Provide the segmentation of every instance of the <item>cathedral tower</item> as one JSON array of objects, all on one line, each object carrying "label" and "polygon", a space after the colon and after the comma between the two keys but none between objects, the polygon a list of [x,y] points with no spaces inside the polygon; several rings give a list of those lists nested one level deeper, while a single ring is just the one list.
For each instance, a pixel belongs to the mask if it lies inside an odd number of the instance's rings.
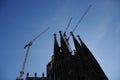
[{"label": "cathedral tower", "polygon": [[65,33],[63,35],[61,31],[59,31],[60,37],[60,45],[57,40],[57,36],[58,35],[54,34],[54,43],[53,54],[51,60],[47,65],[47,73],[45,78],[43,73],[42,76],[43,77],[37,77],[37,73],[36,72],[34,77],[29,77],[29,74],[27,74],[26,80],[108,80],[107,76],[105,74],[97,61],[85,44],[80,37],[81,36],[77,36],[78,38],[77,40],[76,38],[72,32],[71,33],[71,34],[75,48],[75,50],[72,50],[70,46],[69,41]]},{"label": "cathedral tower", "polygon": [[61,38],[60,43],[61,44],[59,47],[59,45],[56,38],[56,34],[54,34],[54,53],[52,57],[52,60],[48,63],[47,68],[47,76],[48,80],[108,80],[108,79],[102,69],[97,61],[90,51],[78,35],[79,43],[78,41],[75,37],[73,33],[71,31],[71,33],[73,40],[75,48],[74,53],[74,55],[69,49],[69,45],[66,44],[70,43],[68,41],[62,32],[60,30],[60,40]]}]

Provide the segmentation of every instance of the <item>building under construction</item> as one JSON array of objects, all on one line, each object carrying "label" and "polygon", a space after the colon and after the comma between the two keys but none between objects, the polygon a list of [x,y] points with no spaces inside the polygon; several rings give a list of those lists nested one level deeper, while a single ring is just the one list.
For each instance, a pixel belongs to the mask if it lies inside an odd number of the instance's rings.
[{"label": "building under construction", "polygon": [[38,77],[36,72],[34,76],[35,77],[30,77],[28,72],[25,80],[108,80],[107,76],[105,74],[97,61],[85,44],[81,39],[80,36],[76,36],[79,38],[77,39],[71,31],[71,34],[72,36],[75,49],[73,50],[71,50],[68,40],[67,38],[66,40],[66,36],[64,33],[63,35],[61,31],[59,32],[60,34],[60,46],[59,44],[56,37],[56,34],[54,34],[54,49],[52,57],[52,59],[47,65],[47,73],[45,77],[43,72],[42,77]]},{"label": "building under construction", "polygon": [[[91,5],[90,4],[88,8],[82,16],[73,30],[70,34],[71,35],[67,37],[66,32],[69,26],[72,19],[72,17],[70,20],[64,33],[63,34],[60,30],[59,32],[60,36],[60,44],[58,43],[57,38],[55,32],[54,35],[54,47],[53,54],[51,60],[47,65],[47,72],[45,77],[43,72],[42,77],[38,77],[36,72],[34,75],[34,77],[30,77],[28,72],[25,80],[108,80],[107,76],[105,74],[97,61],[85,44],[82,40],[78,34],[77,38],[76,38],[73,33],[80,23],[91,7]],[[27,48],[26,54],[22,68],[21,72],[20,70],[20,76],[15,80],[23,80],[24,69],[25,67],[26,62],[30,47],[35,40],[43,33],[49,29],[47,29],[44,31],[26,45],[25,46],[24,48]],[[70,36],[72,36],[75,49],[73,50],[70,45],[69,40]]]}]

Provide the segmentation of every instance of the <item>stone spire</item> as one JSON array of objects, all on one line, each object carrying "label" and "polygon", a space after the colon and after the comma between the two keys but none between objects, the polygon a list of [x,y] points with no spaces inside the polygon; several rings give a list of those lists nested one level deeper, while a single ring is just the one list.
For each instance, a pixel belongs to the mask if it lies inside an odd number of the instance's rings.
[{"label": "stone spire", "polygon": [[61,31],[59,31],[60,35],[61,48],[63,54],[68,56],[72,54],[71,53],[69,49],[69,45],[68,47],[67,42],[63,36]]},{"label": "stone spire", "polygon": [[82,54],[82,47],[81,46],[75,37],[72,31],[71,33],[73,40],[75,48],[77,52],[75,54],[79,56]]},{"label": "stone spire", "polygon": [[54,51],[53,49],[54,54],[53,55],[55,60],[58,60],[60,56],[60,49],[56,36],[55,32],[54,35]]},{"label": "stone spire", "polygon": [[55,32],[54,35],[54,55],[56,55],[60,53],[60,49],[56,36]]},{"label": "stone spire", "polygon": [[89,76],[91,73],[91,79],[100,80],[108,80],[107,76],[105,74],[97,61],[93,55],[84,43],[81,39],[79,35],[77,36],[81,44],[83,53],[83,58],[84,56],[83,60],[83,62],[84,60],[87,65],[85,65],[86,69],[88,65],[89,66],[88,72],[89,70]]}]

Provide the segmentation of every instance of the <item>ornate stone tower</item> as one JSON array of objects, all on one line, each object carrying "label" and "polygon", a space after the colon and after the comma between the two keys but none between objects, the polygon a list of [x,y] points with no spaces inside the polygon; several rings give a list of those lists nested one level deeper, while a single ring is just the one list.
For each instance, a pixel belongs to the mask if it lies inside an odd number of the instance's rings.
[{"label": "ornate stone tower", "polygon": [[47,76],[48,80],[108,80],[108,79],[101,68],[97,61],[92,54],[85,44],[83,42],[79,36],[78,35],[79,43],[78,41],[75,37],[71,31],[71,33],[73,40],[75,48],[74,53],[68,48],[70,48],[68,44],[69,44],[68,40],[66,38],[64,33],[63,36],[61,32],[60,31],[61,46],[59,46],[56,38],[56,34],[54,34],[54,53],[52,57],[52,60],[48,63],[47,68]]},{"label": "ornate stone tower", "polygon": [[60,46],[58,43],[56,36],[56,34],[54,34],[54,46],[53,55],[51,60],[47,65],[47,75],[45,78],[43,73],[42,77],[37,77],[35,72],[35,77],[29,77],[29,74],[27,74],[26,80],[108,80],[107,76],[105,74],[97,61],[90,51],[81,39],[79,35],[77,40],[72,32],[71,33],[73,40],[75,48],[75,50],[72,50],[68,41],[68,39],[65,33],[63,35],[61,31],[60,32]]}]

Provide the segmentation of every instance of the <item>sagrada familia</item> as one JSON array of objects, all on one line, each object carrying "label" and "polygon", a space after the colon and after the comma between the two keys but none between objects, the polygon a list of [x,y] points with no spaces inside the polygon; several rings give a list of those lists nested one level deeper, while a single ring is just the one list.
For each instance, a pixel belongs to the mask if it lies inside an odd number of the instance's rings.
[{"label": "sagrada familia", "polygon": [[69,39],[67,37],[65,33],[63,35],[61,31],[59,31],[60,35],[60,46],[59,44],[56,37],[56,34],[54,34],[54,47],[53,54],[51,60],[47,65],[46,75],[45,77],[43,72],[42,77],[38,77],[36,72],[34,76],[35,77],[30,77],[28,72],[27,75],[25,79],[26,80],[108,80],[107,76],[105,74],[97,61],[91,52],[87,47],[78,34],[78,38],[76,38],[73,33],[74,32],[71,32],[71,36],[72,36],[75,49],[73,51],[71,48],[69,43]]}]

